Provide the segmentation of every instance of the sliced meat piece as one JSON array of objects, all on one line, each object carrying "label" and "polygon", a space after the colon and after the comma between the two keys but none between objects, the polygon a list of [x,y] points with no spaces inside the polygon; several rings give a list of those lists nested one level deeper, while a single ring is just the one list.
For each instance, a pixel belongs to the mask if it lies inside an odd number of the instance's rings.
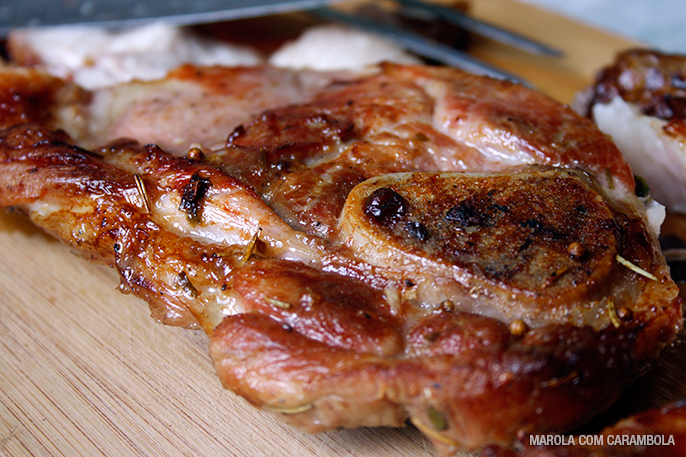
[{"label": "sliced meat piece", "polygon": [[686,56],[662,53],[644,49],[631,49],[618,54],[615,61],[602,70],[593,86],[579,98],[579,108],[597,123],[600,129],[612,137],[637,174],[646,180],[652,197],[672,211],[686,213],[686,117]]},{"label": "sliced meat piece", "polygon": [[[589,120],[524,87],[444,68],[385,65],[375,75],[331,82],[331,76],[289,72],[284,81],[314,76],[311,94],[297,104],[278,98],[260,115],[243,106],[227,129],[228,143],[214,151],[193,151],[183,158],[164,151],[184,111],[207,86],[238,87],[250,76],[281,81],[272,68],[198,69],[180,86],[178,73],[149,86],[151,92],[168,84],[181,89],[167,111],[146,110],[149,125],[161,122],[169,129],[150,141],[143,130],[127,141],[103,134],[103,144],[91,148],[94,131],[79,137],[95,109],[86,97],[63,97],[70,86],[36,72],[5,68],[0,130],[0,205],[15,208],[86,257],[116,267],[121,275],[122,289],[148,300],[156,317],[167,323],[202,327],[210,337],[210,353],[223,384],[256,406],[301,429],[316,432],[343,427],[401,425],[409,419],[446,455],[490,445],[509,446],[520,434],[564,431],[583,423],[612,403],[626,384],[643,372],[682,326],[681,302],[643,208],[630,169],[612,143]],[[109,124],[136,126],[136,103],[124,104]],[[201,141],[204,132],[183,126],[190,142]],[[76,122],[65,113],[78,112],[86,118]]]}]

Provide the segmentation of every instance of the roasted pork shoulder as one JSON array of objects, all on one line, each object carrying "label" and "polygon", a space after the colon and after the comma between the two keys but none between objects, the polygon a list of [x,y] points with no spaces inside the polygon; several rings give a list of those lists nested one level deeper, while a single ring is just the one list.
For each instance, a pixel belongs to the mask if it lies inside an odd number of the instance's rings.
[{"label": "roasted pork shoulder", "polygon": [[614,144],[587,119],[543,95],[516,84],[467,74],[451,68],[386,65],[368,76],[254,68],[183,67],[162,81],[128,84],[90,93],[37,71],[5,66],[0,79],[0,204],[24,214],[86,258],[118,269],[122,291],[145,298],[159,322],[205,329],[210,338],[210,353],[224,386],[279,419],[311,433],[345,427],[415,424],[445,456],[490,445],[508,446],[521,434],[568,431],[611,405],[626,384],[646,370],[682,326],[681,302],[636,189],[632,171]]}]

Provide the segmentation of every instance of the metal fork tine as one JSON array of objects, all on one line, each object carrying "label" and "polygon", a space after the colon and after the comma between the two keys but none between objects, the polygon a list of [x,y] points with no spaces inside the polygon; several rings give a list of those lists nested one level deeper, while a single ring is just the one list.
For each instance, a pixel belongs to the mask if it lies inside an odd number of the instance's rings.
[{"label": "metal fork tine", "polygon": [[473,18],[455,9],[419,0],[396,0],[403,6],[431,14],[437,18],[441,18],[453,24],[482,36],[487,37],[500,42],[505,43],[532,53],[559,57],[563,55],[563,51],[533,40],[523,36],[496,26]]},{"label": "metal fork tine", "polygon": [[393,25],[372,20],[359,16],[345,13],[326,7],[310,10],[310,12],[324,19],[345,23],[354,27],[381,34],[386,36],[409,50],[427,58],[473,73],[511,81],[531,87],[529,83],[515,76],[481,61],[452,47],[438,43],[421,35],[405,30]]}]

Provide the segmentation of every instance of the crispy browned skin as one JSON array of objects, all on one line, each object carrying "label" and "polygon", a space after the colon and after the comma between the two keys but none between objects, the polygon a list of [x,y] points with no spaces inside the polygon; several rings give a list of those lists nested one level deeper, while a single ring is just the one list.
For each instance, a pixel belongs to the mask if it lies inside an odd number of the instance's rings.
[{"label": "crispy browned skin", "polygon": [[592,105],[596,103],[608,103],[616,96],[620,96],[627,102],[639,107],[644,114],[661,118],[667,120],[686,119],[686,60],[683,55],[667,54],[647,49],[630,49],[618,54],[614,62],[600,72],[593,87],[593,95],[589,112]]},{"label": "crispy browned skin", "polygon": [[[224,147],[180,159],[145,141],[116,141],[88,151],[73,144],[91,144],[99,131],[80,129],[63,106],[96,116],[110,116],[81,96],[66,98],[68,86],[37,73],[5,69],[12,76],[0,119],[0,206],[13,206],[86,257],[114,266],[120,273],[123,289],[148,300],[156,318],[170,324],[202,327],[210,336],[210,351],[222,383],[256,406],[304,430],[316,432],[342,427],[415,424],[445,454],[492,444],[509,445],[518,434],[566,430],[589,419],[614,401],[624,385],[646,369],[662,347],[673,340],[681,324],[681,301],[634,191],[632,172],[611,142],[588,121],[546,97],[514,84],[473,76],[450,68],[386,66],[373,76],[331,82],[328,74],[299,105],[275,106],[234,126]],[[218,74],[225,74],[227,86],[242,70],[214,71],[190,72],[195,89],[216,87]],[[167,80],[148,86],[152,92],[169,86]],[[42,100],[39,111],[31,108],[35,99]]]},{"label": "crispy browned skin", "polygon": [[[680,457],[686,454],[686,401],[682,400],[667,405],[661,408],[652,409],[635,415],[623,420],[612,426],[608,427],[596,435],[575,436],[572,444],[571,437],[567,437],[564,445],[536,446],[528,446],[529,436],[523,438],[521,447],[518,451],[493,448],[487,448],[482,452],[482,457]],[[658,444],[647,445],[639,444],[631,444],[630,439],[622,437],[643,437],[643,443],[646,443],[645,437],[652,435]],[[591,444],[593,439],[604,444]],[[624,444],[625,439],[629,440]]]}]

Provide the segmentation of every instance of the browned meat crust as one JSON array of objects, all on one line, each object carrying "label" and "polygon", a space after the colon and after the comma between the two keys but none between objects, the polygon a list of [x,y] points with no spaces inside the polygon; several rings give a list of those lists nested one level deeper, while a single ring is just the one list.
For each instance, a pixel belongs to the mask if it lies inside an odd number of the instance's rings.
[{"label": "browned meat crust", "polygon": [[[4,68],[13,87],[3,86],[0,120],[0,205],[14,207],[87,258],[113,266],[120,272],[122,289],[148,300],[156,318],[170,324],[202,327],[210,336],[210,351],[222,383],[256,406],[301,429],[316,432],[341,427],[400,425],[409,419],[445,454],[496,444],[508,446],[521,433],[569,430],[613,403],[623,386],[641,373],[681,326],[681,301],[634,189],[632,173],[612,143],[587,120],[541,95],[514,84],[469,75],[453,69],[389,66],[372,76],[324,83],[299,105],[276,106],[235,126],[224,147],[174,158],[157,146],[119,140],[88,151],[77,145],[93,143],[97,129],[84,136],[64,107],[93,115],[87,96],[39,73]],[[196,71],[194,84],[212,88],[220,71]],[[165,90],[167,80],[149,90]]]},{"label": "browned meat crust", "polygon": [[610,102],[614,97],[619,96],[627,102],[639,107],[644,114],[668,120],[679,119],[686,119],[686,60],[683,55],[667,54],[652,50],[644,49],[630,49],[618,54],[613,64],[608,66],[600,72],[593,87],[593,94],[590,105]]}]

